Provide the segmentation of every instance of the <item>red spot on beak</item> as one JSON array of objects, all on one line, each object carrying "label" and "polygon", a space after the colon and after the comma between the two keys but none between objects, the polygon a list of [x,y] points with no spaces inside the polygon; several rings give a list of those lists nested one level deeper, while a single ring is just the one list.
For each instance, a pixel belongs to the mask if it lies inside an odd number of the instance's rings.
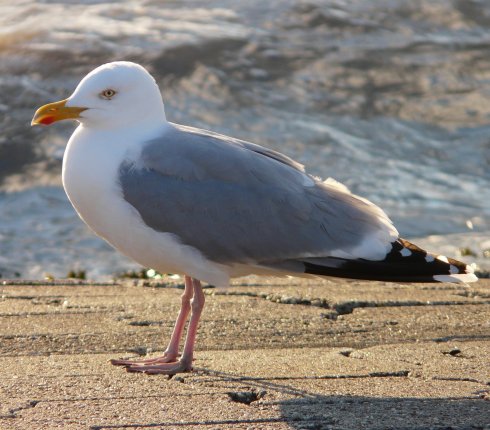
[{"label": "red spot on beak", "polygon": [[48,125],[52,124],[55,120],[55,117],[53,116],[47,116],[43,118],[39,121],[39,122],[44,125]]},{"label": "red spot on beak", "polygon": [[66,104],[67,100],[61,100],[61,101],[48,104],[41,107],[36,111],[30,125],[35,125],[40,124],[45,125],[49,125],[55,122],[68,119],[80,119],[80,113],[88,109],[84,107],[67,107]]}]

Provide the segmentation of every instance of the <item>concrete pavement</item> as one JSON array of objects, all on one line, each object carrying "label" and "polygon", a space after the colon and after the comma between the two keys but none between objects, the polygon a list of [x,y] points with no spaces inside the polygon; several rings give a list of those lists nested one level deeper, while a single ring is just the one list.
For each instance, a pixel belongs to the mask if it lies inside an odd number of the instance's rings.
[{"label": "concrete pavement", "polygon": [[180,286],[127,281],[114,284],[4,282],[0,289],[0,429],[147,429],[229,429],[490,429],[490,281],[483,280],[469,287],[451,284],[403,284],[334,280],[266,279],[250,277],[239,281],[228,291],[207,290],[207,301],[199,332],[194,372],[172,378],[128,373],[107,363],[110,358],[156,353],[164,349],[180,304]]}]

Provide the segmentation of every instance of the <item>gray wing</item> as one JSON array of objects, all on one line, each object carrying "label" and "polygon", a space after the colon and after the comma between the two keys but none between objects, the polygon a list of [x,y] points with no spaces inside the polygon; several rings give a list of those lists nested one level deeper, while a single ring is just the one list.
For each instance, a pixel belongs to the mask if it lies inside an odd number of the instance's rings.
[{"label": "gray wing", "polygon": [[383,212],[372,204],[328,183],[323,183],[304,173],[301,165],[281,154],[250,143],[204,131],[174,125],[162,137],[149,142],[144,146],[139,160],[124,162],[120,167],[119,178],[124,198],[137,209],[145,223],[156,231],[173,233],[185,244],[195,247],[211,260],[220,263],[241,263],[264,264],[299,258],[329,256],[335,250],[353,250],[362,243],[367,236],[381,232],[387,243],[380,244],[385,249],[390,241],[390,224]]}]

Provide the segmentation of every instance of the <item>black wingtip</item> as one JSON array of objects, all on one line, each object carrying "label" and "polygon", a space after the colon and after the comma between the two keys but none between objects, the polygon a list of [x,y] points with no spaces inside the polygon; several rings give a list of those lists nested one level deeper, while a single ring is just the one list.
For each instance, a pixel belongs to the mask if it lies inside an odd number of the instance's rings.
[{"label": "black wingtip", "polygon": [[351,260],[331,257],[319,259],[313,258],[303,261],[305,273],[320,276],[331,276],[351,279],[372,280],[395,282],[474,282],[478,280],[471,267],[460,261],[442,256],[431,254],[412,243],[401,238],[392,243],[392,248],[382,261],[372,261],[363,259]]}]

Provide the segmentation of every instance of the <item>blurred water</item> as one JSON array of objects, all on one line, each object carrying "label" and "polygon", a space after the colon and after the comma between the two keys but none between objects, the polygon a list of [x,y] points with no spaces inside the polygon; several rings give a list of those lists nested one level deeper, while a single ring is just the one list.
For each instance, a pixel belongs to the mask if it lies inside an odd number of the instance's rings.
[{"label": "blurred water", "polygon": [[26,1],[0,2],[0,272],[5,277],[20,272],[23,277],[39,277],[46,273],[63,276],[71,269],[87,269],[90,277],[101,277],[135,266],[92,235],[78,219],[60,187],[60,167],[64,146],[75,125],[62,123],[49,128],[29,128],[29,121],[37,105],[67,97],[82,77],[100,63],[123,59],[139,62],[151,70],[163,89],[168,119],[229,134],[280,150],[307,165],[310,172],[323,177],[332,176],[386,209],[404,237],[421,237],[419,244],[459,257],[459,249],[466,246],[477,255],[465,258],[489,269],[490,260],[482,255],[490,246],[490,9],[490,2],[482,0],[399,0],[273,1],[100,1]]}]

